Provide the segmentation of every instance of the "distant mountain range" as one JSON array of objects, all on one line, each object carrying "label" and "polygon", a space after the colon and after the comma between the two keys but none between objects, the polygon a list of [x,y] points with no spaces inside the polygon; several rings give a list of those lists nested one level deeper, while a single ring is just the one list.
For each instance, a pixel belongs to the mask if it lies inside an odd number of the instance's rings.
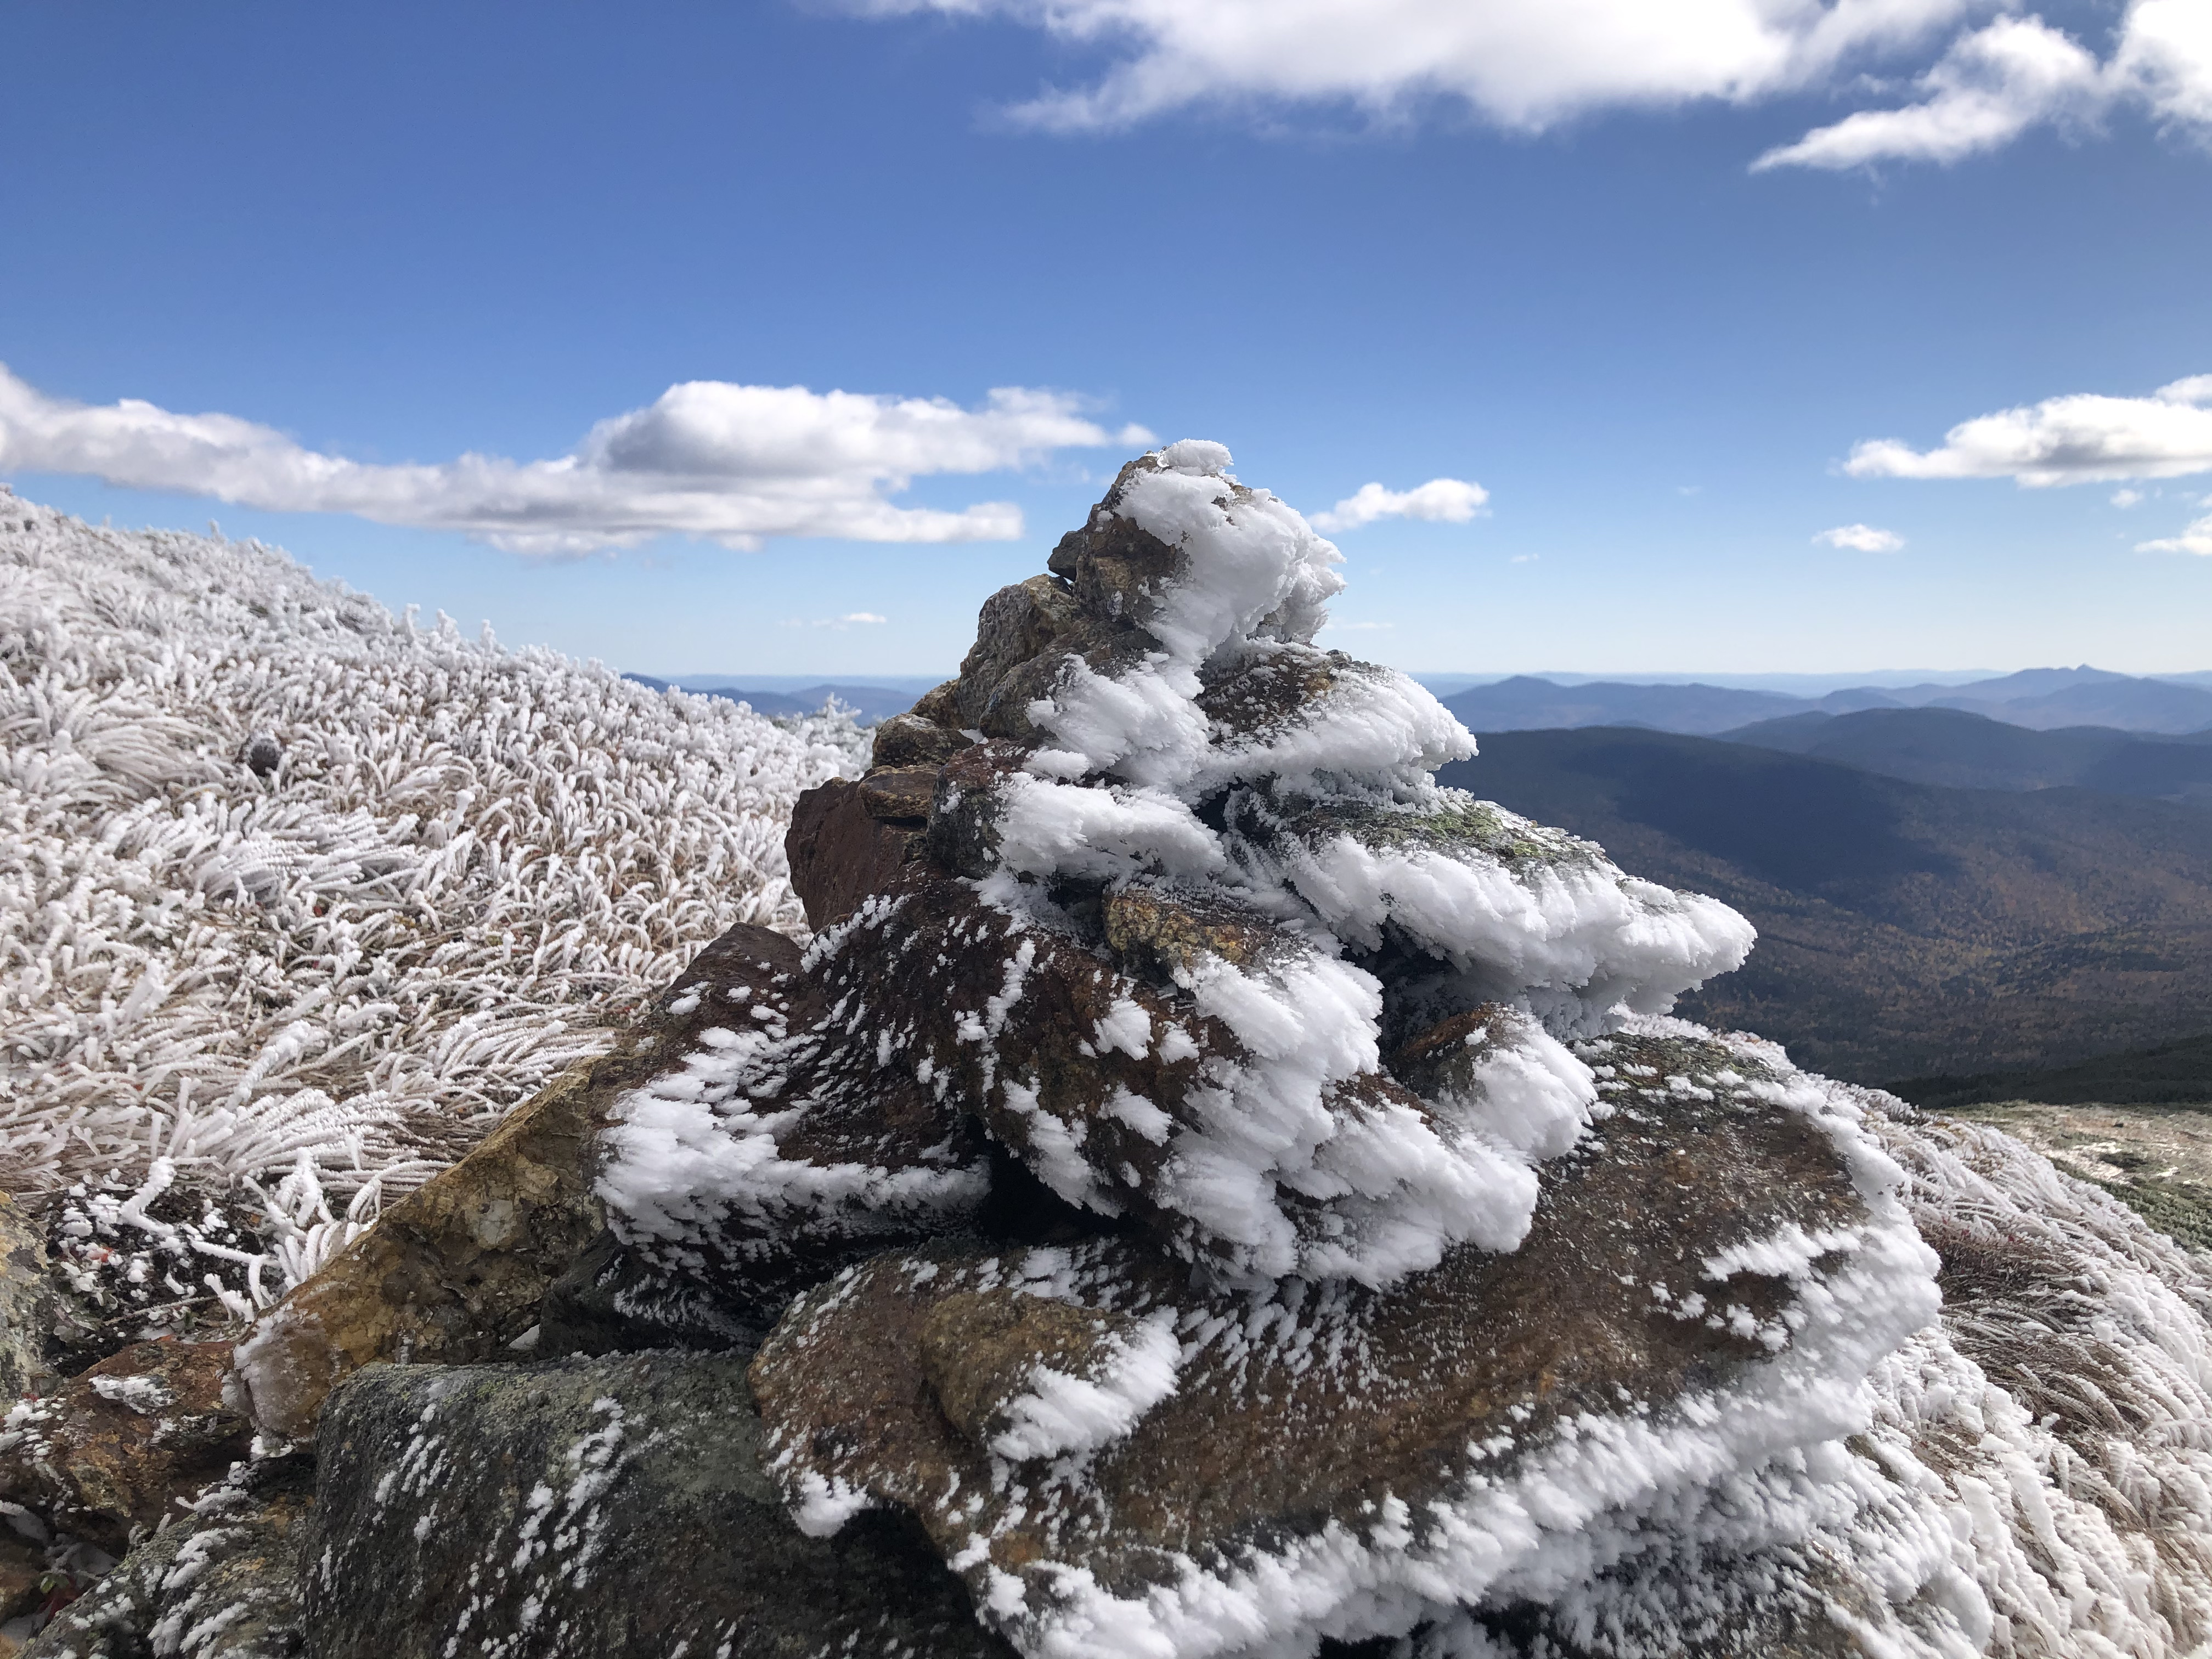
[{"label": "distant mountain range", "polygon": [[1480,757],[1444,769],[1439,780],[1598,841],[1632,873],[1716,895],[1750,916],[1762,937],[1748,963],[1683,1002],[1688,1017],[1765,1032],[1817,1068],[1862,1082],[2070,1066],[2101,1054],[2169,1042],[2212,1027],[2212,843],[2202,809],[2062,786],[2020,792],[1948,787],[1885,776],[1860,767],[1742,744],[1649,731],[1601,729],[1501,732],[1482,737]]},{"label": "distant mountain range", "polygon": [[2094,725],[2140,732],[2183,734],[2212,729],[2212,676],[2133,677],[2084,667],[2035,669],[1963,684],[1847,688],[1812,699],[1778,692],[1695,684],[1595,682],[1571,685],[1525,675],[1456,692],[1443,701],[1463,722],[1476,732],[1632,726],[1695,735],[1715,735],[1747,726],[1805,714],[1840,715],[1869,709],[1936,708],[1959,710],[2033,730]]},{"label": "distant mountain range", "polygon": [[1906,781],[1963,788],[2020,791],[2062,787],[2212,807],[2212,731],[2173,738],[2089,726],[2035,731],[1960,709],[1932,708],[1866,710],[1837,716],[1814,711],[1754,724],[1720,734],[1729,741],[1832,761]]},{"label": "distant mountain range", "polygon": [[744,702],[758,714],[773,717],[816,713],[832,697],[854,709],[859,724],[866,727],[910,708],[921,692],[936,682],[927,682],[911,690],[889,685],[824,683],[788,690],[749,689],[729,682],[687,680],[673,682],[637,673],[625,673],[623,678],[664,691],[673,684],[684,690]]}]

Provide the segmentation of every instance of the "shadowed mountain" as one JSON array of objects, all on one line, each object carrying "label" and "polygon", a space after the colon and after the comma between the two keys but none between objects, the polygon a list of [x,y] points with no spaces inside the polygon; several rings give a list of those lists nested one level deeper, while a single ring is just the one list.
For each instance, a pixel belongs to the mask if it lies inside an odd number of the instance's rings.
[{"label": "shadowed mountain", "polygon": [[1959,709],[1925,708],[1871,710],[1835,716],[1814,712],[1762,722],[1720,734],[1729,741],[1828,760],[1911,781],[1954,787],[2020,791],[2070,786],[2102,793],[2212,806],[2212,734],[2172,738],[2136,734],[2098,726],[2036,731]]},{"label": "shadowed mountain", "polygon": [[1903,1080],[1891,1086],[1903,1097],[1924,1107],[1951,1107],[2011,1100],[2024,1100],[2058,1105],[2099,1103],[2124,1105],[2212,1103],[2212,1032],[2152,1048],[2106,1055],[2071,1066],[2045,1071],[2006,1072],[1967,1075],[1940,1074]]},{"label": "shadowed mountain", "polygon": [[1942,788],[1743,744],[1644,731],[1601,728],[1486,734],[1479,759],[1446,768],[1439,780],[1600,842],[1632,873],[1717,896],[1748,915],[1762,936],[1747,965],[1683,1001],[1688,1018],[1756,1030],[1785,1042],[1800,1061],[1860,1081],[2069,1065],[2104,1052],[2154,1045],[2201,1029],[2212,999],[2212,842],[2199,809],[2057,787],[2027,793]]}]

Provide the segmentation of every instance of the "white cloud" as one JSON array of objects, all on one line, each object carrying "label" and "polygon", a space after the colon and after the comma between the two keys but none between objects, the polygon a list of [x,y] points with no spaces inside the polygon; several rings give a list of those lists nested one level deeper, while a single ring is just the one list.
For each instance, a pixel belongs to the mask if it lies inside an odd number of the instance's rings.
[{"label": "white cloud", "polygon": [[2191,523],[2179,537],[2147,541],[2137,544],[2136,550],[2141,551],[2182,553],[2212,557],[2212,515]]},{"label": "white cloud", "polygon": [[1912,45],[1969,12],[1978,0],[1830,0],[1829,3],[1759,0],[859,0],[876,15],[924,12],[1006,18],[1115,52],[1116,60],[1093,87],[1050,93],[1012,112],[1019,121],[1055,131],[1120,128],[1177,108],[1233,104],[1344,102],[1380,114],[1435,96],[1462,100],[1489,121],[1509,129],[1535,131],[1587,111],[1620,106],[1665,106],[1706,98],[1740,102],[1815,82],[1854,53]]},{"label": "white cloud", "polygon": [[2146,498],[2142,492],[2130,488],[2124,488],[2113,493],[2110,500],[2112,506],[2123,509],[2132,508]]},{"label": "white cloud", "polygon": [[826,629],[843,631],[855,625],[876,625],[887,623],[889,617],[877,613],[860,611],[832,617],[809,620],[801,618],[787,619],[778,624],[783,627]]},{"label": "white cloud", "polygon": [[1181,109],[1265,111],[1283,106],[1347,106],[1380,118],[1402,117],[1426,101],[1455,101],[1502,129],[1536,132],[1584,113],[1620,107],[1668,108],[1706,100],[1735,104],[1860,85],[1869,63],[1937,61],[1918,76],[1922,100],[1907,109],[1863,112],[1761,157],[1759,166],[1848,167],[1882,159],[1950,160],[2002,143],[2033,125],[2131,102],[2168,125],[2212,128],[2212,25],[2203,0],[2132,0],[2108,62],[2036,18],[2004,18],[1946,40],[1956,27],[2010,9],[2004,0],[847,0],[878,17],[925,13],[1012,21],[1108,54],[1105,70],[1091,85],[1051,91],[1008,112],[1018,123],[1056,132],[1116,130]]},{"label": "white cloud", "polygon": [[1905,544],[1903,538],[1892,532],[1858,523],[1830,529],[1814,537],[1814,541],[1833,548],[1869,553],[1886,553],[1898,551]]},{"label": "white cloud", "polygon": [[2007,144],[2026,130],[2069,112],[2090,114],[2103,100],[2103,76],[2096,58],[2067,36],[2035,18],[2007,18],[1960,38],[1919,82],[1925,100],[1903,108],[1862,111],[1759,156],[1753,171],[1792,165],[1837,170],[1888,160],[1948,162]]},{"label": "white cloud", "polygon": [[1488,491],[1475,483],[1439,477],[1406,492],[1390,491],[1379,483],[1370,482],[1328,511],[1313,516],[1312,524],[1328,534],[1356,529],[1389,516],[1434,522],[1466,523],[1480,514],[1488,500]]},{"label": "white cloud", "polygon": [[1369,621],[1340,622],[1332,619],[1324,623],[1319,631],[1388,631],[1394,629],[1395,624],[1390,623]]},{"label": "white cloud", "polygon": [[1008,539],[1021,534],[1021,514],[1012,503],[984,501],[955,511],[895,506],[889,499],[919,476],[985,473],[1031,465],[1060,448],[1146,444],[1152,434],[1135,426],[1112,434],[1083,416],[1080,398],[1024,388],[996,388],[976,410],[933,400],[698,380],[672,386],[650,405],[600,422],[568,455],[525,463],[472,453],[439,465],[369,465],[307,449],[276,430],[226,414],[179,415],[135,399],[93,407],[46,397],[0,366],[0,468],[96,476],[114,485],[182,491],[272,511],[344,512],[386,524],[459,531],[516,551],[572,554],[678,532],[749,550],[769,537],[833,537],[889,543]]},{"label": "white cloud", "polygon": [[2201,0],[2136,0],[2124,20],[2118,47],[2106,62],[2039,17],[2002,18],[1954,40],[1940,61],[1919,78],[1922,101],[1897,109],[1862,111],[1758,158],[1753,170],[1791,165],[1837,170],[1886,161],[1948,162],[2002,147],[2032,127],[2057,123],[2087,123],[2120,106],[2139,106],[2166,125],[2212,131],[2212,9]]},{"label": "white cloud", "polygon": [[2212,375],[2197,375],[2168,384],[2147,398],[2075,393],[1970,420],[1951,428],[1940,448],[1921,453],[1894,439],[1867,441],[1856,446],[1844,468],[1851,476],[1943,479],[2012,477],[2023,485],[2036,486],[2175,477],[2212,469]]}]

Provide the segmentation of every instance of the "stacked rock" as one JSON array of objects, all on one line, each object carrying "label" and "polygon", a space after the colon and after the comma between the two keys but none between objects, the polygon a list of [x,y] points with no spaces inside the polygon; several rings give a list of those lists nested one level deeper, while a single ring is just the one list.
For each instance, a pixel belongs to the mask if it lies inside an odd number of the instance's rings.
[{"label": "stacked rock", "polygon": [[1186,441],[1132,462],[1042,574],[992,596],[959,676],[878,729],[873,770],[803,800],[790,850],[817,936],[808,948],[740,928],[696,963],[669,1006],[685,1035],[605,1115],[592,1168],[619,1252],[595,1271],[634,1318],[767,1336],[750,1370],[775,1482],[803,1529],[825,1534],[871,1506],[908,1510],[973,1594],[979,1615],[1028,1654],[1196,1656],[1443,1629],[1466,1608],[1542,1602],[1665,1549],[1742,1556],[1836,1518],[1826,1449],[1866,1425],[1869,1372],[1936,1314],[1935,1268],[1850,1099],[1750,1041],[1724,1041],[1662,1018],[1678,994],[1742,961],[1753,930],[1725,905],[1626,877],[1594,846],[1433,782],[1436,768],[1474,753],[1465,730],[1407,677],[1316,647],[1339,556],[1281,501],[1236,482],[1220,446]]}]

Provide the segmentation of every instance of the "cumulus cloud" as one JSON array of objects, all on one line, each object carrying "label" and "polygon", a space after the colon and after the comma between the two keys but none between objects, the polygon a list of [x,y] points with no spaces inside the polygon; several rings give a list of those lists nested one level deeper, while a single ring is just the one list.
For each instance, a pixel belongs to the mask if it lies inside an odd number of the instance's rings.
[{"label": "cumulus cloud", "polygon": [[2136,551],[2182,553],[2212,557],[2212,516],[2206,516],[2190,524],[2179,536],[2148,541],[2137,544]]},{"label": "cumulus cloud", "polygon": [[1333,508],[1312,517],[1315,527],[1331,534],[1361,527],[1387,517],[1435,522],[1467,523],[1483,511],[1490,496],[1480,483],[1440,477],[1407,491],[1392,491],[1375,481],[1364,485],[1354,495],[1338,501]]},{"label": "cumulus cloud", "polygon": [[2103,62],[2067,34],[2036,17],[2003,18],[1959,38],[1918,81],[1919,101],[1899,108],[1862,111],[1759,157],[1753,170],[1790,165],[1838,170],[1887,161],[1949,162],[2002,147],[2035,125],[2087,123],[2115,108],[2134,105],[2167,125],[2212,132],[2212,10],[2200,0],[2136,0],[2126,14],[2113,56]]},{"label": "cumulus cloud", "polygon": [[1859,523],[1826,530],[1813,538],[1814,541],[1833,548],[1869,553],[1886,553],[1898,551],[1905,546],[1904,538],[1894,532]]},{"label": "cumulus cloud", "polygon": [[2146,398],[2077,393],[1972,419],[1951,428],[1941,447],[1921,453],[1893,438],[1856,445],[1844,470],[1856,477],[1954,478],[2012,477],[2023,485],[2036,486],[2178,477],[2212,469],[2212,374],[2176,380]]},{"label": "cumulus cloud", "polygon": [[1953,38],[1953,30],[2007,8],[1996,0],[848,0],[874,16],[925,13],[1008,20],[1109,54],[1105,71],[1091,85],[1052,91],[1008,112],[1021,124],[1059,132],[1121,129],[1178,110],[1342,105],[1387,118],[1436,100],[1457,102],[1494,126],[1531,133],[1591,112],[1625,107],[1665,108],[1704,100],[1738,104],[1863,83],[1868,64],[1937,61],[1919,76],[1919,100],[1906,109],[1863,112],[1761,157],[1759,166],[1848,167],[1881,159],[1950,160],[2006,142],[2031,125],[2131,100],[2172,125],[2212,127],[2212,25],[2203,0],[2133,0],[2107,62],[2036,18],[2007,18]]},{"label": "cumulus cloud", "polygon": [[949,401],[697,380],[672,386],[651,404],[599,422],[568,455],[526,463],[472,453],[438,464],[371,465],[307,449],[276,430],[227,414],[181,415],[134,398],[94,407],[47,397],[0,366],[0,468],[97,476],[112,485],[182,491],[272,511],[343,512],[386,524],[459,531],[516,551],[558,554],[635,544],[659,534],[678,533],[751,550],[770,537],[831,537],[892,543],[1010,539],[1022,533],[1021,514],[1012,503],[984,501],[954,511],[898,506],[889,499],[921,476],[986,473],[1033,465],[1060,448],[1146,444],[1152,435],[1133,425],[1112,434],[1085,416],[1082,400],[1061,392],[998,388],[973,410]]}]

